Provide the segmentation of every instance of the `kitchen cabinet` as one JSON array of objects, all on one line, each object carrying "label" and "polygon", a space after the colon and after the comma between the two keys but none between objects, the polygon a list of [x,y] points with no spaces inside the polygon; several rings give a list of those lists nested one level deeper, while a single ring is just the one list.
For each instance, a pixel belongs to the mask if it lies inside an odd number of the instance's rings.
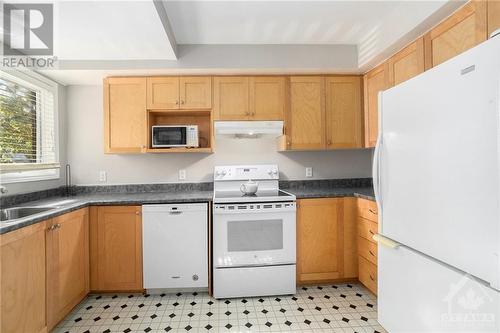
[{"label": "kitchen cabinet", "polygon": [[285,77],[271,76],[269,77],[251,77],[249,81],[249,111],[252,120],[283,120],[285,108]]},{"label": "kitchen cabinet", "polygon": [[90,208],[90,290],[95,291],[143,291],[142,268],[142,223],[140,206],[99,206]]},{"label": "kitchen cabinet", "polygon": [[153,110],[182,109],[210,109],[212,106],[212,96],[211,77],[187,76],[183,77],[147,77],[147,109]]},{"label": "kitchen cabinet", "polygon": [[46,257],[47,273],[47,325],[49,330],[56,326],[81,300],[85,298],[89,291],[89,239],[88,208],[84,208],[73,212],[68,213],[52,219],[47,222]]},{"label": "kitchen cabinet", "polygon": [[387,63],[383,63],[370,71],[364,75],[364,103],[365,143],[365,147],[374,147],[376,143],[378,134],[378,95],[380,91],[386,90],[388,85],[387,74]]},{"label": "kitchen cabinet", "polygon": [[0,282],[0,332],[5,333],[23,333],[46,332],[46,267],[45,240],[46,234],[45,227],[47,222],[42,222],[19,229],[0,236],[1,277]]},{"label": "kitchen cabinet", "polygon": [[487,6],[487,10],[488,16],[487,15],[488,29],[488,37],[494,32],[499,29],[500,29],[500,0],[488,0]]},{"label": "kitchen cabinet", "polygon": [[425,71],[424,60],[424,41],[422,36],[415,41],[407,46],[391,57],[388,61],[388,86],[391,87],[399,84]]},{"label": "kitchen cabinet", "polygon": [[470,1],[449,17],[429,31],[424,37],[425,51],[425,66],[427,70],[473,47],[487,39],[487,2],[483,1]]},{"label": "kitchen cabinet", "polygon": [[285,127],[286,143],[286,149],[309,150],[320,149],[324,149],[325,145],[325,101],[324,97],[325,89],[325,81],[323,77],[313,76],[298,76],[296,77],[290,77],[290,107],[286,119]]},{"label": "kitchen cabinet", "polygon": [[145,144],[146,126],[146,78],[142,77],[117,77],[104,79],[104,90],[103,94],[104,108],[104,147],[105,153],[140,153]]},{"label": "kitchen cabinet", "polygon": [[362,104],[361,97],[362,81],[360,77],[356,76],[341,76],[337,77],[326,77],[326,148],[330,149],[345,148],[360,148],[363,146],[362,139]]},{"label": "kitchen cabinet", "polygon": [[301,284],[308,283],[320,283],[340,279],[353,278],[357,277],[357,261],[355,203],[355,198],[322,198],[318,199],[304,199],[298,200],[297,219],[297,283]]},{"label": "kitchen cabinet", "polygon": [[236,77],[233,76],[229,77],[214,77],[214,89],[213,93],[214,97],[214,116],[216,120],[242,120],[246,119],[250,116],[249,105],[249,81],[248,77]]},{"label": "kitchen cabinet", "polygon": [[214,77],[214,111],[216,120],[283,120],[285,107],[285,94],[286,82],[284,77],[279,76],[231,77]]},{"label": "kitchen cabinet", "polygon": [[378,212],[376,202],[364,199],[357,199],[358,231],[358,252],[359,274],[359,281],[375,294],[377,294],[377,269],[378,247],[377,241],[373,240],[373,235],[378,234]]}]

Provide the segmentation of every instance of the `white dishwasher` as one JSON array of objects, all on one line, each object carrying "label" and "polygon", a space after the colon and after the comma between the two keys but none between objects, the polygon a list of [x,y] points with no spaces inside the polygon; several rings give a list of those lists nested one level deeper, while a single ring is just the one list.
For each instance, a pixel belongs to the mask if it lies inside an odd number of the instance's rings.
[{"label": "white dishwasher", "polygon": [[208,203],[195,203],[193,204],[155,204],[142,206],[143,220],[143,263],[144,285],[145,289],[157,289],[208,288]]}]

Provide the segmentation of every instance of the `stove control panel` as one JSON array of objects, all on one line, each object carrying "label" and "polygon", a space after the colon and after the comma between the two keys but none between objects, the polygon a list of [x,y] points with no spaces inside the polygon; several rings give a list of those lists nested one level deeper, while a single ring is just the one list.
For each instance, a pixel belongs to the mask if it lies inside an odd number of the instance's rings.
[{"label": "stove control panel", "polygon": [[214,170],[214,181],[223,180],[279,180],[279,170],[277,165],[240,165],[238,166],[216,166]]}]

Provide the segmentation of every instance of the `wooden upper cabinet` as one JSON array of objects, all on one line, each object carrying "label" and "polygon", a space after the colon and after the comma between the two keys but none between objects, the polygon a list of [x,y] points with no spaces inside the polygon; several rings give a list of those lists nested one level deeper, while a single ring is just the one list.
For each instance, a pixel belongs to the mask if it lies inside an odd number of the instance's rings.
[{"label": "wooden upper cabinet", "polygon": [[414,42],[410,44],[390,58],[388,61],[388,85],[391,87],[403,82],[425,71],[424,60],[424,41],[422,36]]},{"label": "wooden upper cabinet", "polygon": [[376,143],[378,134],[378,96],[379,92],[385,90],[387,87],[387,64],[385,63],[380,65],[364,75],[364,112],[365,120],[364,118],[365,128],[365,147],[374,147]]},{"label": "wooden upper cabinet", "polygon": [[290,109],[286,117],[285,133],[287,137],[287,149],[325,149],[325,101],[324,96],[325,86],[323,77],[315,77],[299,76],[297,77],[290,77]]},{"label": "wooden upper cabinet", "polygon": [[327,148],[331,149],[338,148],[359,148],[363,146],[362,137],[362,124],[361,91],[362,81],[361,77],[353,76],[348,76],[344,77],[326,77],[326,126]]},{"label": "wooden upper cabinet", "polygon": [[147,109],[178,109],[180,105],[179,96],[179,77],[148,77],[147,80]]},{"label": "wooden upper cabinet", "polygon": [[146,78],[140,77],[122,77],[118,78],[108,78],[104,80],[104,123],[105,153],[139,153],[145,144],[146,122]]},{"label": "wooden upper cabinet", "polygon": [[56,326],[89,292],[89,237],[88,208],[84,208],[52,219],[48,224],[46,252],[47,256],[47,325],[49,330]]},{"label": "wooden upper cabinet", "polygon": [[91,259],[91,289],[95,291],[138,291],[143,289],[142,254],[142,223],[140,206],[102,206],[93,208],[90,231]]},{"label": "wooden upper cabinet", "polygon": [[213,81],[214,85],[214,89],[213,93],[214,97],[214,117],[218,120],[244,120],[250,118],[249,103],[249,81],[248,77],[214,77]]},{"label": "wooden upper cabinet", "polygon": [[488,18],[487,16],[488,28],[488,37],[494,32],[499,29],[500,29],[500,0],[488,0],[487,8]]},{"label": "wooden upper cabinet", "polygon": [[211,109],[212,105],[212,77],[198,77],[194,76],[192,77],[179,77],[180,95],[180,108],[185,109]]},{"label": "wooden upper cabinet", "polygon": [[250,103],[249,108],[251,117],[255,120],[283,120],[285,107],[285,77],[251,77],[249,83],[249,99]]},{"label": "wooden upper cabinet", "polygon": [[46,264],[45,243],[46,233],[45,229],[46,223],[45,221],[4,234],[0,236],[0,277],[0,332],[5,333],[32,333],[47,332],[46,323]]},{"label": "wooden upper cabinet", "polygon": [[427,70],[465,51],[486,40],[487,36],[487,3],[484,1],[476,1],[474,0],[469,2],[449,17],[434,28],[424,36],[425,50],[425,66]]}]

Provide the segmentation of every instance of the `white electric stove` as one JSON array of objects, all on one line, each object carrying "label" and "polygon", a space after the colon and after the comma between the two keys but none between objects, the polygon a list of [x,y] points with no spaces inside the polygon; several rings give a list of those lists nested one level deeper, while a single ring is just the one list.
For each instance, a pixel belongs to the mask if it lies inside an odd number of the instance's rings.
[{"label": "white electric stove", "polygon": [[[241,165],[239,166],[216,166],[214,172],[213,225],[213,295],[217,298],[242,297],[287,294],[294,294],[296,290],[296,196],[279,189],[279,171],[277,165]],[[246,195],[240,191],[241,185],[250,180],[259,182],[258,191],[252,195]]]}]

